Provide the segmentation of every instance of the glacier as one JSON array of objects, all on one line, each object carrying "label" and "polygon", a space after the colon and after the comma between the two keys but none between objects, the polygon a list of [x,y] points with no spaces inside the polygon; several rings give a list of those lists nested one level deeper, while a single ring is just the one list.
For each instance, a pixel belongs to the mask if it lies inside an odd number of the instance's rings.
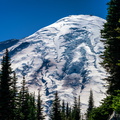
[{"label": "glacier", "polygon": [[15,39],[8,40],[0,43],[0,53],[1,59],[6,48],[8,48],[10,53],[12,66],[13,70],[17,73],[18,81],[18,86],[21,86],[22,76],[25,76],[26,81],[29,88],[30,92],[35,92],[37,97],[38,88],[41,90],[42,99],[47,112],[49,111],[49,107],[53,98],[55,91],[58,91],[59,97],[67,102],[72,106],[74,96],[81,96],[81,107],[83,112],[85,112],[88,103],[89,93],[90,89],[92,89],[94,98],[95,106],[100,105],[100,100],[105,97],[106,88],[103,86],[107,83],[103,79],[105,78],[106,74],[105,70],[101,66],[99,63],[102,61],[99,55],[104,51],[104,46],[101,41],[100,35],[100,31],[103,27],[103,25],[106,21],[100,17],[88,15],[70,15],[72,16],[65,17],[48,26],[41,29],[29,36],[25,38],[19,40]]}]

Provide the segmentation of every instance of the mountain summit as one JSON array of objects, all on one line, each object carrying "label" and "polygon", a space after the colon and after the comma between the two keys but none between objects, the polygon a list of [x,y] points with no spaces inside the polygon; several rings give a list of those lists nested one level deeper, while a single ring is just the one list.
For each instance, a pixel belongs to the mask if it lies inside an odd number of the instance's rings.
[{"label": "mountain summit", "polygon": [[61,19],[54,23],[50,25],[39,30],[33,34],[23,39],[19,40],[10,40],[0,43],[0,55],[2,56],[5,48],[8,47],[10,52],[12,65],[18,76],[19,81],[18,85],[21,85],[22,76],[24,75],[26,79],[28,85],[31,93],[40,89],[41,91],[42,97],[44,101],[46,106],[49,106],[53,97],[53,92],[58,91],[60,98],[66,100],[64,101],[72,102],[74,97],[80,95],[81,97],[82,108],[85,108],[88,102],[89,92],[91,88],[94,96],[95,105],[99,105],[99,101],[105,96],[104,94],[105,90],[104,86],[105,82],[102,80],[105,76],[105,72],[103,68],[99,64],[101,60],[99,56],[103,49],[103,44],[99,41],[101,40],[100,35],[100,31],[103,27],[105,20],[101,18],[95,16],[85,15],[73,15]]}]

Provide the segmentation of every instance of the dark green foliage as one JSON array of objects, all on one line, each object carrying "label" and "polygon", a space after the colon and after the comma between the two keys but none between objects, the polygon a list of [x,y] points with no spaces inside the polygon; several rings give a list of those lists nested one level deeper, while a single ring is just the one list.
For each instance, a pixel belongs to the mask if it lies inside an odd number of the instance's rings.
[{"label": "dark green foliage", "polygon": [[80,120],[80,95],[77,102],[77,98],[75,96],[74,99],[74,103],[72,111],[72,116],[73,120]]},{"label": "dark green foliage", "polygon": [[68,107],[68,117],[66,114],[66,119],[69,120],[74,120],[73,115],[73,109],[70,107]]},{"label": "dark green foliage", "polygon": [[29,114],[28,119],[31,120],[37,120],[37,110],[35,102],[35,96],[33,94],[29,94],[28,103],[28,107],[29,111],[28,112]]},{"label": "dark green foliage", "polygon": [[17,78],[15,72],[13,72],[12,84],[11,88],[12,92],[11,90],[12,94],[12,100],[11,104],[12,108],[11,113],[12,120],[16,120],[17,118],[17,114],[19,114],[18,111],[17,107],[18,97],[18,93],[16,83],[17,85]]},{"label": "dark green foliage", "polygon": [[110,0],[110,1],[108,4],[108,10],[107,21],[104,25],[104,29],[101,32],[102,38],[106,40],[101,40],[103,41],[105,46],[105,50],[101,56],[101,57],[103,60],[102,65],[106,70],[109,74],[109,76],[105,78],[108,84],[108,88],[107,93],[110,95],[104,99],[101,106],[97,108],[94,108],[90,114],[91,118],[91,120],[107,120],[114,110],[117,110],[119,105],[119,96],[116,90],[120,90],[120,67],[119,63],[120,57],[120,0]]},{"label": "dark green foliage", "polygon": [[58,96],[58,94],[56,91],[55,95],[55,99],[53,101],[52,107],[50,113],[50,120],[80,120],[81,116],[80,113],[81,115],[80,110],[80,97],[79,95],[78,100],[75,96],[74,99],[74,103],[72,108],[68,106],[70,105],[67,103],[66,106],[64,100],[62,101],[62,105],[60,105],[60,100]]},{"label": "dark green foliage", "polygon": [[25,80],[25,76],[24,78],[23,76],[22,87],[19,94],[19,106],[20,118],[19,116],[20,120],[27,120],[25,119],[29,116],[25,116],[28,115],[28,101],[29,97],[28,90],[26,86]]},{"label": "dark green foliage", "polygon": [[80,96],[78,96],[78,104],[77,102],[78,106],[77,114],[78,118],[77,116],[78,120],[80,120],[81,116],[81,107],[80,100]]},{"label": "dark green foliage", "polygon": [[66,109],[66,118],[70,118],[69,117],[71,113],[69,106],[69,104],[67,102]]},{"label": "dark green foliage", "polygon": [[106,70],[110,75],[110,76],[106,78],[106,79],[109,84],[107,93],[113,95],[115,94],[114,90],[119,90],[120,88],[120,66],[116,65],[119,63],[120,57],[120,31],[119,33],[120,25],[120,0],[110,0],[110,2],[108,4],[109,7],[108,8],[107,22],[104,25],[104,29],[101,31],[102,37],[103,38],[107,40],[104,40],[105,50],[101,56],[103,58],[103,62],[101,63]]},{"label": "dark green foliage", "polygon": [[66,120],[66,116],[65,109],[65,103],[63,99],[62,104],[62,111],[61,112],[62,120]]},{"label": "dark green foliage", "polygon": [[109,74],[109,76],[105,78],[108,84],[108,88],[107,93],[110,95],[104,99],[101,106],[97,108],[94,108],[90,113],[91,120],[107,120],[112,113],[114,109],[115,110],[119,109],[119,96],[116,90],[120,90],[120,67],[119,63],[120,57],[120,0],[110,0],[110,1],[108,4],[108,10],[107,21],[104,25],[104,29],[101,32],[102,38],[106,40],[102,40],[105,46],[105,50],[101,56],[101,57],[103,60],[102,65],[106,70]]},{"label": "dark green foliage", "polygon": [[12,99],[13,95],[12,97],[12,89],[11,91],[12,80],[11,75],[12,73],[10,59],[7,48],[6,51],[2,61],[2,67],[1,71],[0,80],[1,81],[0,84],[0,120],[7,120],[11,119],[12,106],[12,102],[11,104],[13,97]]},{"label": "dark green foliage", "polygon": [[94,105],[93,94],[92,90],[90,90],[90,94],[88,104],[87,114],[86,119],[89,120],[89,118],[91,118],[90,114],[92,111],[94,107]]},{"label": "dark green foliage", "polygon": [[[28,88],[26,87],[25,78],[26,77],[23,77],[22,86],[20,90],[20,92],[18,92],[16,84],[17,84],[17,78],[15,72],[12,71],[11,66],[9,54],[7,48],[6,51],[3,57],[2,64],[2,66],[0,76],[0,120],[37,120],[37,107],[35,101],[35,95],[31,94],[28,92]],[[39,100],[41,105],[41,101],[38,95],[38,102]],[[40,118],[39,120],[43,120],[45,118]],[[42,107],[41,111],[43,109]]]},{"label": "dark green foliage", "polygon": [[112,103],[113,97],[114,96],[109,96],[107,97],[103,100],[101,104],[102,104],[102,105],[96,108],[93,108],[91,112],[90,113],[90,118],[87,120],[107,120],[112,113],[113,111],[112,105],[113,101]]},{"label": "dark green foliage", "polygon": [[72,111],[71,106],[70,108],[68,103],[67,102],[66,109],[66,120],[72,120]]},{"label": "dark green foliage", "polygon": [[19,119],[22,120],[31,120],[36,119],[36,112],[35,97],[33,95],[28,92],[28,88],[26,86],[25,77],[23,77],[22,87],[20,91],[19,98],[19,112],[20,114]]},{"label": "dark green foliage", "polygon": [[116,91],[116,93],[117,95],[113,97],[113,100],[112,103],[113,101],[112,106],[113,110],[117,112],[119,115],[120,113],[120,90]]},{"label": "dark green foliage", "polygon": [[45,118],[45,116],[43,114],[43,109],[42,102],[40,94],[40,89],[38,92],[37,107],[37,120],[44,120]]},{"label": "dark green foliage", "polygon": [[56,91],[55,96],[52,104],[52,108],[50,112],[50,116],[51,120],[62,120],[61,113],[61,109],[60,100],[58,96],[58,93]]}]

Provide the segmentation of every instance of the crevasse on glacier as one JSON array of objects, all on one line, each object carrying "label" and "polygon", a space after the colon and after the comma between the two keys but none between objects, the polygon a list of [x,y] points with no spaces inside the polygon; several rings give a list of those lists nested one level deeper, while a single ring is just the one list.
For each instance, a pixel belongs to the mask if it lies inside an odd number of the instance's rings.
[{"label": "crevasse on glacier", "polygon": [[83,112],[86,108],[86,104],[88,103],[89,91],[91,89],[93,90],[95,105],[99,105],[99,101],[104,97],[105,88],[104,87],[105,82],[102,80],[105,76],[105,72],[103,68],[99,64],[101,60],[99,56],[103,49],[103,44],[99,41],[101,40],[100,35],[100,31],[103,27],[105,20],[101,18],[95,16],[83,15],[73,15],[61,19],[54,23],[50,25],[39,30],[33,34],[23,39],[19,40],[13,39],[15,40],[10,40],[0,43],[0,55],[2,56],[5,48],[8,47],[9,51],[10,51],[11,59],[13,70],[15,70],[18,76],[19,81],[18,85],[21,85],[22,75],[25,75],[31,93],[32,92],[37,92],[40,87],[42,96],[47,109],[50,104],[53,97],[53,93],[57,90],[61,99],[63,99],[68,102],[72,103],[74,96],[81,95],[81,101]]}]

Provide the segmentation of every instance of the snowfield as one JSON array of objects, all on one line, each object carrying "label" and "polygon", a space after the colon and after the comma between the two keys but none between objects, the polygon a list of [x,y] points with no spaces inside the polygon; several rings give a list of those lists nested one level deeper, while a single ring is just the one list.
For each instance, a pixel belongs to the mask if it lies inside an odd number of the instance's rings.
[{"label": "snowfield", "polygon": [[16,71],[18,78],[18,85],[21,86],[22,76],[24,75],[26,80],[29,87],[30,93],[35,91],[36,95],[39,88],[41,90],[42,98],[47,112],[53,98],[55,91],[58,91],[60,98],[68,102],[72,105],[74,96],[81,95],[81,104],[82,112],[86,111],[88,101],[90,88],[93,90],[94,101],[96,106],[98,106],[101,99],[105,97],[105,92],[106,90],[104,86],[106,83],[102,80],[106,75],[105,71],[100,65],[101,60],[99,56],[104,49],[103,44],[100,40],[101,40],[100,35],[100,31],[103,27],[103,25],[106,21],[103,19],[95,16],[85,15],[73,15],[61,19],[54,23],[50,25],[39,30],[33,34],[23,39],[19,40],[11,40],[0,43],[0,56],[2,57],[4,50],[8,47],[11,56],[12,68]]}]

